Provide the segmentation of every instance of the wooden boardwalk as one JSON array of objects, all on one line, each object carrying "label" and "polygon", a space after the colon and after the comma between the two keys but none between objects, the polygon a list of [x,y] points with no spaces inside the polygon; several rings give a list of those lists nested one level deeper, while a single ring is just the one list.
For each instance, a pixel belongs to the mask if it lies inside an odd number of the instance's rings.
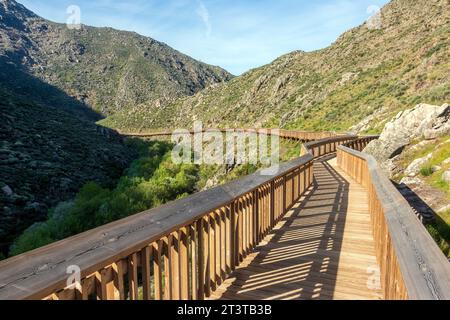
[{"label": "wooden boardwalk", "polygon": [[335,159],[316,161],[314,169],[316,180],[314,187],[292,209],[253,253],[249,255],[230,277],[212,294],[211,299],[253,300],[290,299],[382,299],[381,289],[377,289],[379,281],[378,265],[375,256],[374,242],[371,229],[368,208],[367,192],[337,167]]}]

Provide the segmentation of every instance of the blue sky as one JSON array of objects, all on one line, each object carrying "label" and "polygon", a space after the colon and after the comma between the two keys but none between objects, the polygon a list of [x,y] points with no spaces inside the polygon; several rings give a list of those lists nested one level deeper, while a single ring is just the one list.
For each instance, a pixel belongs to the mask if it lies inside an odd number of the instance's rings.
[{"label": "blue sky", "polygon": [[81,23],[94,26],[108,26],[123,30],[134,31],[163,42],[180,51],[206,63],[220,66],[237,75],[255,67],[269,63],[281,55],[294,50],[311,51],[329,46],[343,32],[362,23],[370,17],[369,7],[374,6],[382,7],[389,0],[211,0],[18,0],[24,5],[44,18],[59,22],[66,22],[68,18],[67,9],[70,5],[78,5],[81,10]]}]

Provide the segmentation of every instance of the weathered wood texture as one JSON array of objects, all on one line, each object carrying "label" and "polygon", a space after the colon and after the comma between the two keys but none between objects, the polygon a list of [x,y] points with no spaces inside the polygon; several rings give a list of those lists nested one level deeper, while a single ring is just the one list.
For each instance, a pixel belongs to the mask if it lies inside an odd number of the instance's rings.
[{"label": "weathered wood texture", "polygon": [[370,220],[367,195],[363,187],[337,168],[334,159],[332,161],[320,160],[314,164],[315,183],[304,196],[295,205],[258,247],[212,295],[211,299],[254,300],[270,300],[277,299],[294,300],[317,299],[382,299],[382,294],[379,285],[380,281]]},{"label": "weathered wood texture", "polygon": [[374,158],[356,150],[362,150],[362,146],[354,142],[338,148],[337,156],[339,165],[342,169],[359,183],[366,188],[368,194],[372,228],[375,239],[377,257],[381,268],[381,280],[384,299],[423,299],[427,300],[450,299],[450,264],[442,253],[420,221],[416,217],[414,213],[406,201],[389,180],[380,170]]}]

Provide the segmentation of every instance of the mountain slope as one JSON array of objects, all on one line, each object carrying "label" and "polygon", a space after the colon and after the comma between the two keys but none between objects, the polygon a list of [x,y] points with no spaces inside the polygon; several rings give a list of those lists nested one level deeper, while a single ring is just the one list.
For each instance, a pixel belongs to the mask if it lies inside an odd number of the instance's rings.
[{"label": "mountain slope", "polygon": [[[0,83],[8,80],[4,77],[21,79],[29,85],[25,87],[13,88],[0,85],[0,112],[1,116],[0,129],[0,253],[4,253],[14,238],[35,222],[46,218],[48,209],[61,201],[71,199],[84,183],[91,181],[107,186],[118,179],[134,158],[134,151],[123,144],[122,138],[115,132],[97,125],[84,114],[91,114],[87,108],[84,112],[77,109],[71,110],[66,106],[42,103],[43,98],[48,92],[52,101],[73,101],[56,89],[8,65],[0,57]],[[29,94],[21,94],[21,89],[41,88],[41,98],[31,99]],[[72,105],[78,105],[75,100]]]},{"label": "mountain slope", "polygon": [[113,185],[136,156],[135,151],[123,143],[122,138],[115,132],[94,124],[104,116],[148,100],[163,105],[174,98],[195,93],[208,85],[230,79],[232,75],[221,69],[198,62],[154,40],[132,33],[105,28],[95,28],[83,26],[81,30],[70,30],[64,25],[44,20],[13,0],[0,0],[0,243],[0,254],[5,251],[13,239],[34,222],[45,220],[49,209],[58,203],[72,198],[86,182],[94,181],[103,186]]},{"label": "mountain slope", "polygon": [[346,130],[363,120],[364,122],[355,129],[367,131],[381,131],[384,122],[401,109],[409,108],[420,102],[441,105],[450,100],[450,4],[448,0],[393,0],[381,10],[381,29],[368,28],[368,23],[344,33],[331,47],[313,52],[294,52],[281,57],[272,63],[249,72],[224,84],[213,86],[191,97],[180,99],[164,108],[146,105],[138,106],[132,114],[117,114],[101,122],[105,125],[130,130],[180,126],[190,126],[194,120],[203,120],[206,126],[225,126],[278,127],[314,130]]},{"label": "mountain slope", "polygon": [[161,105],[174,98],[193,94],[212,84],[228,80],[232,77],[229,73],[220,68],[201,63],[177,51],[162,43],[135,33],[120,31],[109,28],[95,28],[82,25],[80,30],[71,30],[64,24],[54,23],[41,18],[13,0],[5,0],[0,3],[0,54],[12,57],[34,75],[66,92],[103,115],[109,115],[117,111],[148,101]]}]

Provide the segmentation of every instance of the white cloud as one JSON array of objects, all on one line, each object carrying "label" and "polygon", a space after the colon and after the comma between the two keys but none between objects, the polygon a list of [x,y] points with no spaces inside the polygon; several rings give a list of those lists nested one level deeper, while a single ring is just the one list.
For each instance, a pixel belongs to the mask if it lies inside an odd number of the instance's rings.
[{"label": "white cloud", "polygon": [[209,12],[207,8],[203,2],[199,0],[198,3],[197,13],[202,20],[205,25],[206,29],[206,36],[209,37],[210,37],[212,30],[212,25],[210,20],[210,16]]}]

